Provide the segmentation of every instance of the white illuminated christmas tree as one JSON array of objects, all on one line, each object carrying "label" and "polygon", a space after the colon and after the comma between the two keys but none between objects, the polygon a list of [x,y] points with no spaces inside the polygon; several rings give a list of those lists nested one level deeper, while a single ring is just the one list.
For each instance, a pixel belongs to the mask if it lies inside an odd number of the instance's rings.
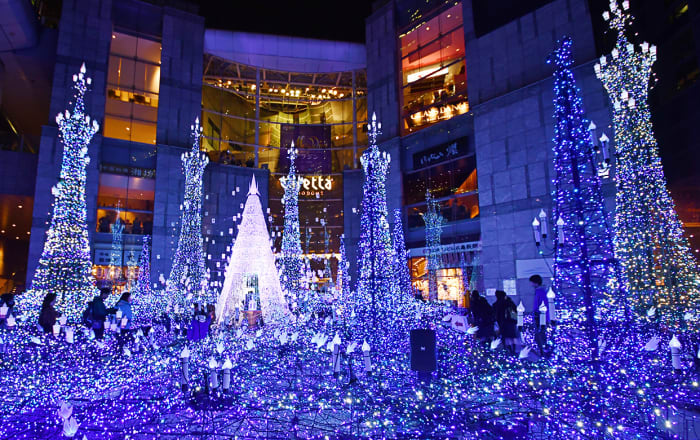
[{"label": "white illuminated christmas tree", "polygon": [[629,303],[643,317],[652,306],[659,310],[657,314],[667,326],[676,327],[683,325],[683,314],[700,306],[700,273],[697,262],[691,253],[688,241],[668,190],[653,128],[648,100],[649,82],[656,57],[656,47],[645,42],[638,46],[627,40],[626,31],[633,18],[628,12],[630,2],[624,1],[620,9],[616,0],[611,0],[610,11],[603,14],[610,27],[617,35],[616,45],[610,56],[603,56],[595,67],[596,74],[603,84],[613,105],[613,122],[615,130],[616,174],[616,209],[614,227],[615,256],[620,259],[629,285]]},{"label": "white illuminated christmas tree", "polygon": [[290,314],[282,289],[271,246],[269,233],[263,212],[257,184],[254,176],[251,182],[238,233],[229,258],[225,274],[224,284],[216,307],[217,321],[221,322],[230,316],[234,316],[237,308],[242,311],[245,304],[249,310],[257,310],[256,304],[250,304],[246,297],[251,281],[257,278],[257,295],[263,318],[266,323],[285,321]]}]

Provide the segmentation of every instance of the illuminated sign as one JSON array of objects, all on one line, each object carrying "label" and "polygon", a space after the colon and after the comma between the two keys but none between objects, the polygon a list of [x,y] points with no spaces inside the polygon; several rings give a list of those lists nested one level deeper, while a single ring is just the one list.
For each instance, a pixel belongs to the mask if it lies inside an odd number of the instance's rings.
[{"label": "illuminated sign", "polygon": [[[333,187],[333,180],[330,176],[315,175],[311,176],[298,176],[301,182],[300,189],[300,195],[305,196],[313,196],[317,194],[322,194],[323,191],[330,191]],[[283,188],[285,188],[286,177],[282,177],[279,179]]]},{"label": "illuminated sign", "polygon": [[434,106],[419,112],[411,113],[410,118],[413,126],[417,127],[420,126],[433,123],[442,120],[446,120],[451,118],[454,116],[463,114],[469,111],[469,105],[466,100],[461,102],[453,104],[447,104],[440,106]]},{"label": "illuminated sign", "polygon": [[466,137],[462,137],[450,143],[444,143],[423,151],[413,154],[413,163],[414,169],[417,169],[435,164],[461,156],[468,154],[468,141]]}]

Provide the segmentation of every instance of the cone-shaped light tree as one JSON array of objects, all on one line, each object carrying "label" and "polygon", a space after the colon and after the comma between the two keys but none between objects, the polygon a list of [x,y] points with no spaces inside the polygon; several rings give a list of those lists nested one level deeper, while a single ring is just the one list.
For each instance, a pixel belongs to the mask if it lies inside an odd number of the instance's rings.
[{"label": "cone-shaped light tree", "polygon": [[197,118],[191,128],[193,139],[192,150],[181,155],[185,176],[185,189],[180,228],[180,235],[170,274],[166,284],[166,291],[173,304],[182,310],[192,302],[210,302],[215,299],[206,297],[208,291],[205,278],[205,262],[201,229],[202,225],[202,179],[204,170],[209,161],[208,156],[200,151],[200,138],[202,129]]},{"label": "cone-shaped light tree", "polygon": [[108,272],[108,278],[112,281],[118,281],[122,279],[123,243],[123,235],[124,225],[121,221],[120,212],[120,206],[118,202],[116,214],[116,219],[111,228],[112,230],[112,246],[110,256],[110,260]]},{"label": "cone-shaped light tree", "polygon": [[86,181],[86,168],[89,162],[88,146],[92,138],[99,128],[98,123],[85,114],[84,96],[92,80],[86,76],[84,63],[78,74],[73,76],[73,86],[75,93],[72,112],[67,110],[56,117],[59,130],[59,138],[64,147],[59,181],[51,190],[55,198],[51,220],[42,254],[29,291],[24,296],[23,300],[30,315],[37,315],[44,296],[49,292],[57,295],[56,309],[65,315],[70,323],[77,323],[86,304],[96,294],[95,281],[92,275],[87,224],[85,189]]},{"label": "cone-shaped light tree", "polygon": [[395,276],[397,277],[398,283],[402,296],[412,297],[412,287],[408,263],[408,251],[406,250],[404,234],[402,223],[402,215],[400,207],[394,210],[394,224],[393,228],[394,248],[394,252],[395,256],[394,265]]},{"label": "cone-shaped light tree", "polygon": [[143,239],[142,249],[139,261],[138,277],[134,291],[132,295],[133,300],[134,318],[137,322],[145,324],[150,324],[155,317],[156,319],[162,311],[161,309],[165,304],[152,289],[150,265],[150,236],[144,236]]},{"label": "cone-shaped light tree", "polygon": [[288,174],[282,181],[284,192],[283,200],[284,208],[284,225],[281,248],[282,278],[282,285],[285,292],[293,301],[297,301],[297,306],[304,310],[304,305],[300,303],[302,299],[301,288],[303,274],[302,270],[303,266],[300,236],[299,215],[298,198],[301,185],[301,180],[297,174],[295,160],[298,155],[293,143],[288,150],[290,164]]},{"label": "cone-shaped light tree", "polygon": [[386,152],[381,152],[377,145],[377,137],[380,133],[381,125],[373,113],[369,128],[369,148],[362,154],[361,161],[365,176],[361,206],[361,228],[359,245],[357,299],[356,304],[363,309],[366,316],[362,316],[362,321],[376,325],[382,318],[382,314],[391,309],[399,291],[393,269],[394,253],[388,219],[385,182],[389,167],[390,157]]},{"label": "cone-shaped light tree", "polygon": [[[606,318],[620,317],[625,311],[624,295],[619,282],[619,267],[614,257],[612,234],[607,223],[607,217],[600,179],[596,168],[594,148],[588,122],[584,116],[583,105],[573,74],[572,39],[566,37],[558,43],[558,48],[548,59],[548,63],[554,64],[555,127],[554,152],[555,187],[553,209],[555,247],[552,290],[558,302],[559,318],[565,325],[575,328],[577,334],[584,332],[587,336],[588,348],[579,354],[582,359],[597,357],[598,341],[598,324],[595,317],[597,309]],[[547,231],[547,220],[543,210],[540,215],[541,230],[544,235]],[[561,344],[569,354],[576,344]],[[551,303],[544,305],[551,309]]]},{"label": "cone-shaped light tree", "polygon": [[440,251],[442,228],[445,219],[441,215],[439,203],[432,197],[431,191],[426,191],[426,201],[427,209],[423,217],[426,226],[425,229],[426,239],[428,283],[429,287],[429,300],[433,301],[438,299],[437,271],[440,269],[442,257]]},{"label": "cone-shaped light tree", "polygon": [[613,32],[617,34],[616,45],[610,56],[603,56],[595,67],[596,74],[606,89],[614,108],[615,150],[617,159],[616,180],[617,184],[614,243],[616,255],[621,261],[629,286],[628,292],[631,304],[641,313],[651,307],[658,308],[658,315],[667,326],[676,327],[682,324],[682,316],[686,310],[697,308],[700,297],[700,278],[697,262],[692,255],[679,218],[668,190],[653,130],[648,102],[649,83],[653,64],[656,59],[656,47],[645,42],[638,46],[628,41],[625,34],[627,26],[634,18],[628,13],[629,2],[623,2],[621,9],[616,0],[610,0],[611,11],[603,14]]}]

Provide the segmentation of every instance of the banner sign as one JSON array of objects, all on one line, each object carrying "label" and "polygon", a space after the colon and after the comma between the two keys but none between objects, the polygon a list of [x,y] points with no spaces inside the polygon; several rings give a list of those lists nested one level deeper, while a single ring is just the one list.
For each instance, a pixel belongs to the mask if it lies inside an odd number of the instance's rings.
[{"label": "banner sign", "polygon": [[468,140],[465,136],[452,142],[447,143],[413,154],[413,168],[418,169],[445,161],[454,158],[468,154]]}]

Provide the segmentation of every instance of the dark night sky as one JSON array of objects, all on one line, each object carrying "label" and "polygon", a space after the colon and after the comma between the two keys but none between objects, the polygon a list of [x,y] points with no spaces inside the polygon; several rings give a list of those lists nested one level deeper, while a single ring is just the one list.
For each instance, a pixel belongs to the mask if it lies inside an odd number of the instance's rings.
[{"label": "dark night sky", "polygon": [[358,0],[351,2],[325,2],[314,0],[289,1],[249,0],[200,0],[200,14],[205,17],[207,28],[211,28],[286,35],[312,38],[359,42],[363,44],[365,37],[364,19],[371,14],[371,0]]}]

